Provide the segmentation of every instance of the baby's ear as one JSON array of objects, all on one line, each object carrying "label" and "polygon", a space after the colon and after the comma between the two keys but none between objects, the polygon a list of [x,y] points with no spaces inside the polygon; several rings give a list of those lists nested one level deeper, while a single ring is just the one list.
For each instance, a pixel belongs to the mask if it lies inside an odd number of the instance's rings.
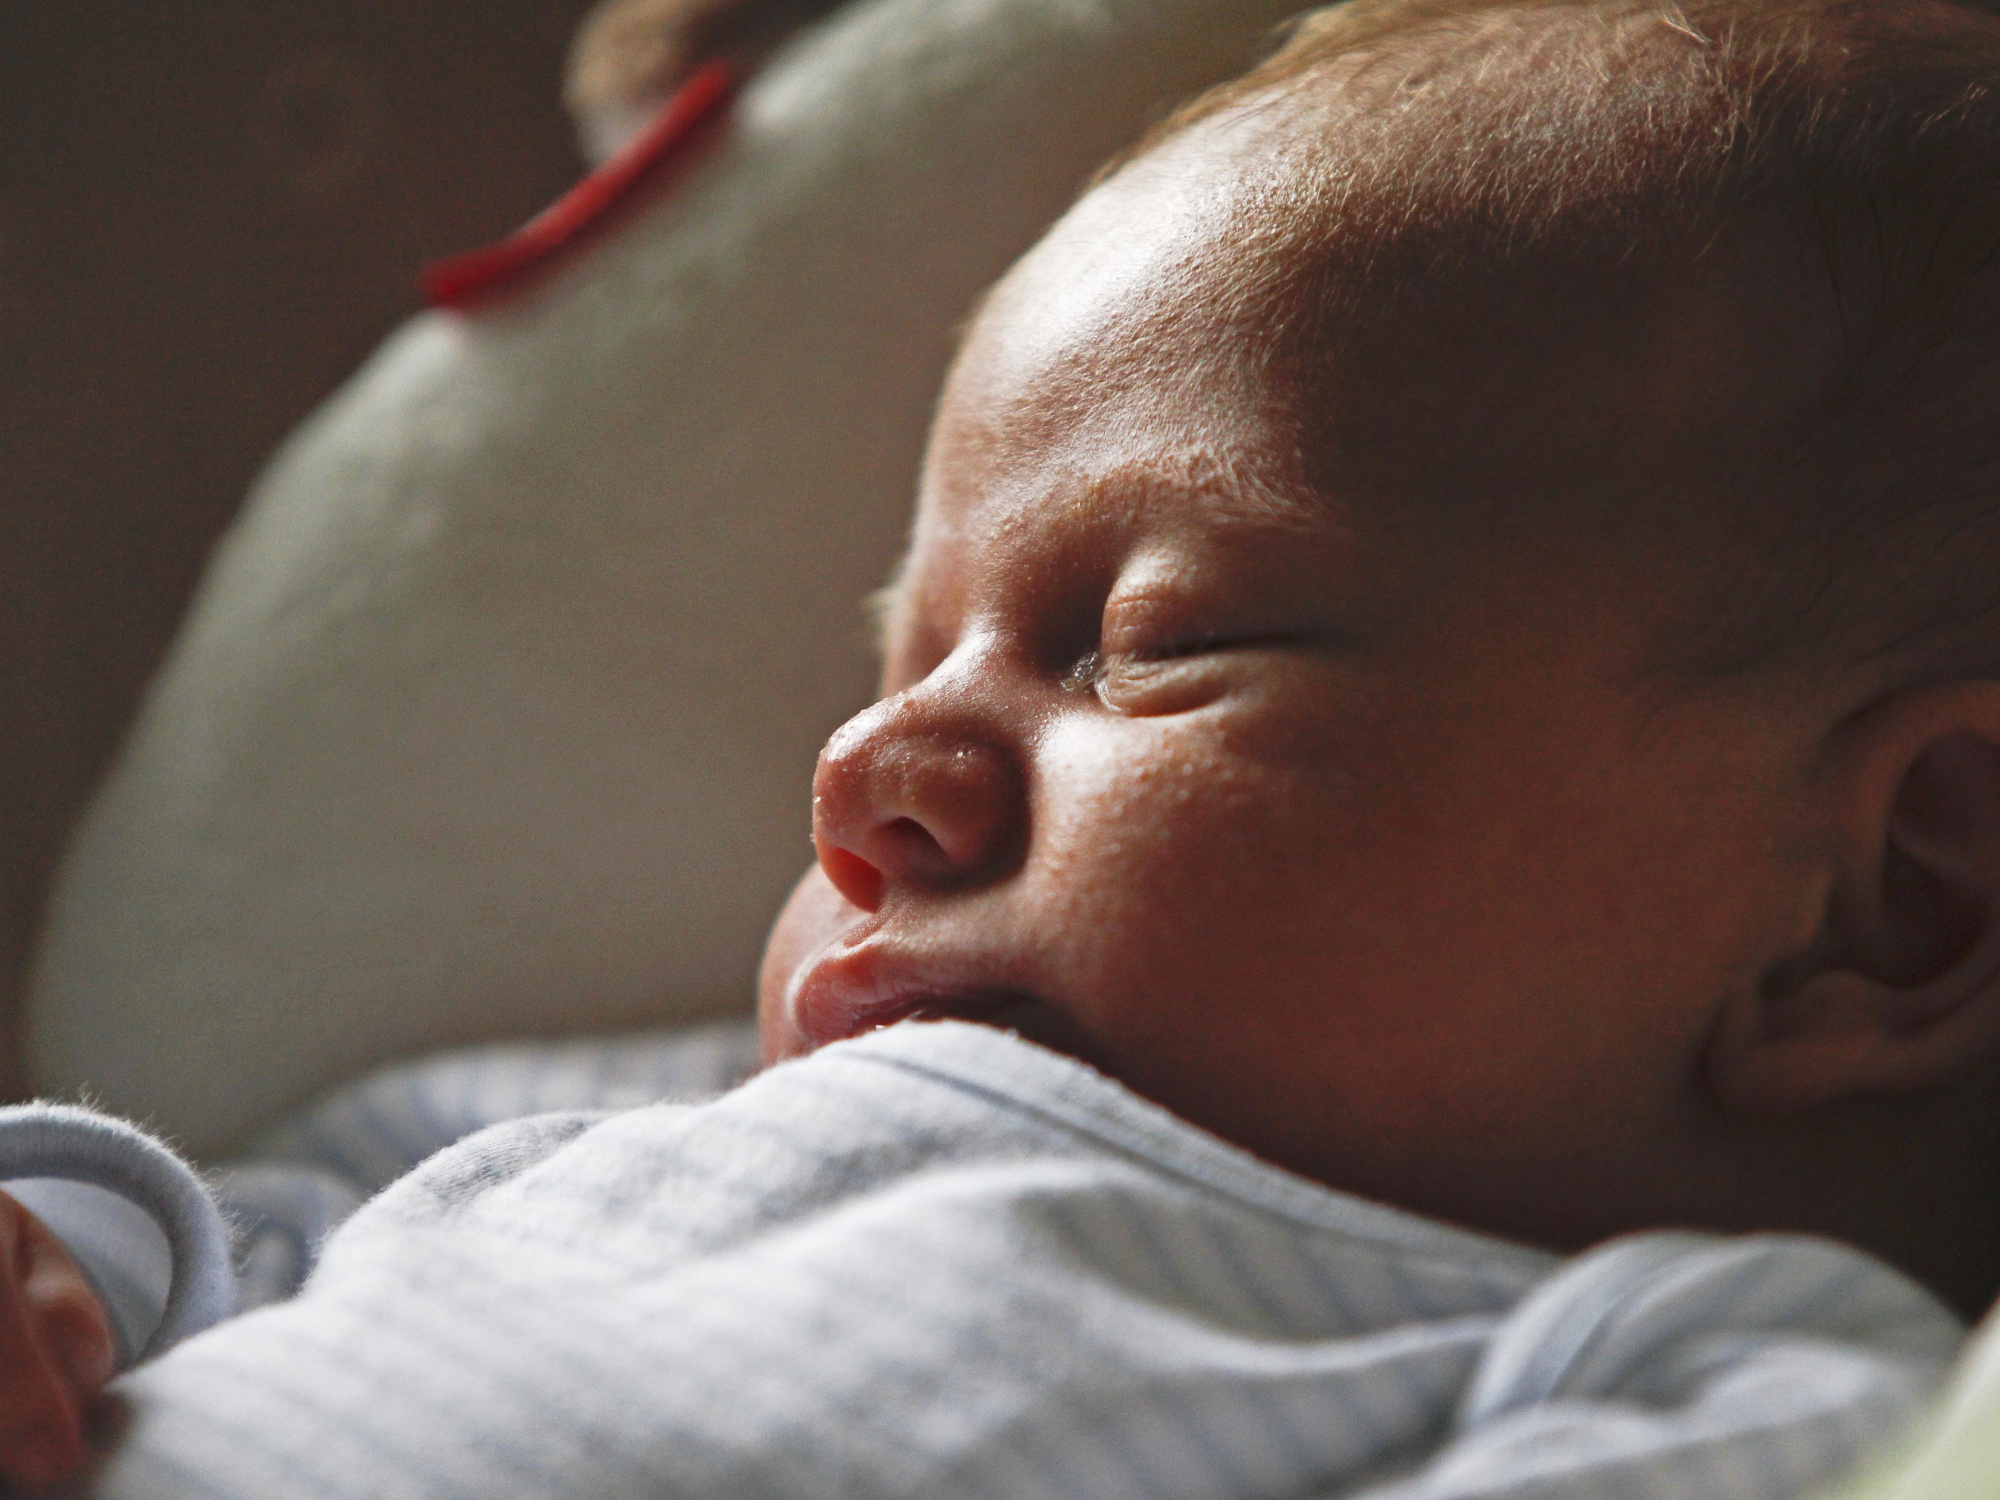
[{"label": "baby's ear", "polygon": [[1708,1073],[1717,1100],[1734,1112],[1789,1115],[1858,1095],[1912,1093],[2000,1066],[2000,683],[1971,682],[1901,692],[1840,724],[1828,738],[1824,775],[1814,790],[1832,835],[1829,892],[1823,924],[1811,943],[1771,967],[1758,990],[1730,1007],[1711,1038]]}]

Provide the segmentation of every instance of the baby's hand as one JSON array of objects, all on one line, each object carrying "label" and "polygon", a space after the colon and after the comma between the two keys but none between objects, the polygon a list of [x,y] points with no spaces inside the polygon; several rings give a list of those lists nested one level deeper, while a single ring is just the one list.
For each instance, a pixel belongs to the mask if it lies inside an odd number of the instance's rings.
[{"label": "baby's hand", "polygon": [[115,1372],[115,1343],[109,1320],[94,1291],[58,1237],[9,1195],[0,1192],[0,1481],[31,1490],[72,1477],[83,1466],[85,1419],[94,1398]]}]

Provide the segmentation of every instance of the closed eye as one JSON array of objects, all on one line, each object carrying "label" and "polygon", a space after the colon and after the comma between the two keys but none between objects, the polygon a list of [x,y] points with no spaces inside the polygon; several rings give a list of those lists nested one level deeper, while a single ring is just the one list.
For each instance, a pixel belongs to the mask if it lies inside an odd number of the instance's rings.
[{"label": "closed eye", "polygon": [[1302,637],[1277,632],[1233,634],[1203,632],[1153,646],[1144,645],[1104,654],[1115,659],[1125,659],[1140,663],[1163,663],[1211,654],[1274,647],[1297,643]]},{"label": "closed eye", "polygon": [[1108,653],[1100,649],[1092,649],[1079,658],[1064,675],[1061,686],[1068,691],[1085,691],[1094,688],[1117,661],[1126,660],[1142,663],[1173,661],[1214,651],[1269,643],[1270,638],[1227,639],[1214,635],[1204,634],[1155,648]]},{"label": "closed eye", "polygon": [[1254,680],[1242,674],[1245,657],[1303,645],[1306,637],[1272,633],[1240,636],[1198,635],[1147,649],[1116,651],[1095,650],[1078,659],[1062,681],[1068,691],[1091,694],[1106,708],[1122,715],[1146,717],[1183,712],[1211,703]]},{"label": "closed eye", "polygon": [[1173,660],[1215,651],[1233,649],[1263,643],[1262,638],[1228,638],[1211,633],[1201,633],[1139,654],[1151,660]]}]

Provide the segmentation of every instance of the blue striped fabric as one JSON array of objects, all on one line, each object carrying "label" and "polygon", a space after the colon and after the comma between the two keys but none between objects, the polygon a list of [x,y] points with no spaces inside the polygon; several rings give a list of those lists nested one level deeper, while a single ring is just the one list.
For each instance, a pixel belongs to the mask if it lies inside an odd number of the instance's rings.
[{"label": "blue striped fabric", "polygon": [[703,1100],[747,1079],[760,1061],[753,1022],[732,1021],[678,1030],[470,1048],[380,1070],[326,1097],[261,1138],[243,1161],[216,1174],[213,1185],[238,1232],[237,1261],[240,1306],[247,1309],[286,1299],[302,1284],[326,1235],[375,1192],[439,1151],[491,1125],[556,1110],[628,1108],[657,1102]]},{"label": "blue striped fabric", "polygon": [[[1319,1188],[1245,1156],[1071,1061],[976,1026],[898,1026],[769,1071],[709,1104],[558,1111],[483,1131],[399,1178],[335,1233],[303,1294],[195,1337],[120,1382],[130,1421],[89,1493],[109,1497],[350,1497],[927,1496],[1233,1500],[1237,1497],[1686,1497],[1779,1500],[1826,1482],[1919,1410],[1961,1342],[1958,1322],[1905,1278],[1853,1250],[1789,1237],[1636,1236],[1566,1262]],[[538,1070],[528,1055],[494,1052],[421,1075],[390,1075],[334,1100],[271,1145],[331,1192],[388,1176],[426,1140],[479,1117]],[[565,1054],[575,1066],[532,1085],[536,1104],[605,1097],[587,1081],[606,1067],[638,1093],[696,1092],[730,1076],[744,1054],[713,1038],[713,1059],[666,1083],[677,1065]]]},{"label": "blue striped fabric", "polygon": [[380,1070],[328,1096],[266,1135],[248,1153],[252,1162],[302,1165],[320,1170],[366,1197],[430,1156],[484,1127],[526,1116],[568,1109],[616,1109],[669,1100],[698,1100],[722,1092],[747,1078],[759,1063],[754,1024],[732,1021],[679,1030],[470,1048]]}]

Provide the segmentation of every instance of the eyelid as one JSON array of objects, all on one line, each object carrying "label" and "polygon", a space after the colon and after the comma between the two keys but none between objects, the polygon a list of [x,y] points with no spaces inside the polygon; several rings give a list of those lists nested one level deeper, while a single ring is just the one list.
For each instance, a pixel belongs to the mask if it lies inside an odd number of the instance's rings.
[{"label": "eyelid", "polygon": [[1232,673],[1218,674],[1224,654],[1269,643],[1276,639],[1269,631],[1250,626],[1240,633],[1216,626],[1178,600],[1133,600],[1129,597],[1106,604],[1099,645],[1076,660],[1062,680],[1066,691],[1089,691],[1104,707],[1122,715],[1150,716],[1183,712],[1216,700]]},{"label": "eyelid", "polygon": [[1213,637],[1216,633],[1210,626],[1197,624],[1203,619],[1202,612],[1187,601],[1155,593],[1128,593],[1108,599],[1100,621],[1099,648],[1106,656],[1160,653],[1162,643]]},{"label": "eyelid", "polygon": [[1207,602],[1189,593],[1163,591],[1120,594],[1107,601],[1102,615],[1098,650],[1106,660],[1165,661],[1272,640],[1292,632],[1275,628],[1259,609],[1247,613],[1242,603]]},{"label": "eyelid", "polygon": [[1238,675],[1229,667],[1230,646],[1225,642],[1220,649],[1179,649],[1145,654],[1126,652],[1099,658],[1095,652],[1085,659],[1093,668],[1088,687],[1105,708],[1121,715],[1149,717],[1183,712],[1213,703]]}]

